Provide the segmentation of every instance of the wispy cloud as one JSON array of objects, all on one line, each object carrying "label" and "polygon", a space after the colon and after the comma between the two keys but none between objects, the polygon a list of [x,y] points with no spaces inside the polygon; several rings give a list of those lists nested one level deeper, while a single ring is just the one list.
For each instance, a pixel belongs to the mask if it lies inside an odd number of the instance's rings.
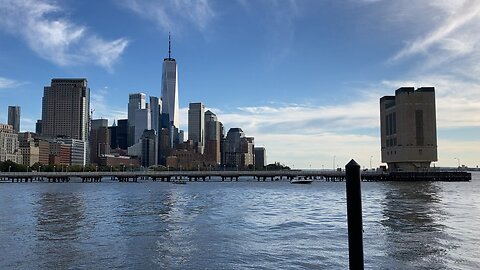
[{"label": "wispy cloud", "polygon": [[97,89],[91,92],[91,109],[94,110],[93,119],[108,119],[112,125],[114,120],[123,119],[127,119],[127,113],[123,107],[114,107],[110,104],[108,104],[107,100],[111,100],[113,97],[113,95],[108,87],[102,87],[104,88]]},{"label": "wispy cloud", "polygon": [[480,23],[480,2],[467,0],[463,1],[451,0],[446,1],[441,1],[425,4],[421,4],[432,13],[442,14],[443,20],[436,21],[431,22],[433,26],[428,33],[415,37],[407,43],[404,47],[389,60],[393,61],[397,61],[420,54],[431,58],[432,63],[440,64],[446,61],[455,59],[475,51],[480,38],[476,33]]},{"label": "wispy cloud", "polygon": [[0,77],[0,89],[4,89],[13,88],[18,86],[22,84],[23,83],[14,80],[2,77]]},{"label": "wispy cloud", "polygon": [[46,0],[0,0],[0,27],[12,34],[20,37],[26,41],[29,47],[41,57],[56,64],[63,66],[74,65],[80,63],[93,63],[112,71],[113,64],[117,61],[130,41],[124,38],[111,41],[105,40],[97,35],[92,33],[84,26],[79,25],[73,22],[66,17],[61,15],[64,10],[57,2]]},{"label": "wispy cloud", "polygon": [[124,7],[132,11],[142,17],[157,24],[158,27],[166,32],[171,31],[179,32],[185,25],[192,25],[201,31],[205,30],[215,16],[215,13],[212,7],[211,1],[207,0],[197,0],[199,1],[187,0],[159,1],[149,0],[123,0],[118,2]]}]

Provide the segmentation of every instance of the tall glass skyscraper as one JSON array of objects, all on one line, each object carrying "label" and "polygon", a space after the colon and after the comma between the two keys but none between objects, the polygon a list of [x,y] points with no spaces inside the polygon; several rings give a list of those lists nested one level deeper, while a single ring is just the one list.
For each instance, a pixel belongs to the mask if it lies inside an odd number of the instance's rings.
[{"label": "tall glass skyscraper", "polygon": [[175,126],[173,127],[179,128],[179,115],[178,92],[178,75],[177,64],[175,59],[171,57],[170,34],[169,36],[169,45],[168,58],[164,58],[163,66],[162,71],[162,114],[168,115],[169,120],[169,124]]}]

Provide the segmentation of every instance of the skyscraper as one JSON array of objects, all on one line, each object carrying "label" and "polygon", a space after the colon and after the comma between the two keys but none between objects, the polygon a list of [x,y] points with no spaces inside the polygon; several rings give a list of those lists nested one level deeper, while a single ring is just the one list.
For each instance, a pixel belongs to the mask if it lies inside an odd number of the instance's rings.
[{"label": "skyscraper", "polygon": [[246,137],[242,129],[240,128],[230,128],[227,134],[227,136],[224,142],[223,153],[223,161],[226,166],[230,167],[245,168],[249,166],[254,164],[254,137]]},{"label": "skyscraper", "polygon": [[221,123],[217,120],[217,116],[209,110],[205,114],[205,148],[204,152],[205,156],[205,161],[212,165],[216,165],[220,164],[221,160],[220,148],[221,138]]},{"label": "skyscraper", "polygon": [[205,132],[204,127],[205,129],[204,118],[204,112],[205,106],[201,103],[190,103],[188,113],[188,139],[193,141],[196,145],[199,153],[203,154],[205,142]]},{"label": "skyscraper", "polygon": [[382,161],[388,164],[389,170],[398,171],[420,171],[428,168],[431,162],[437,160],[436,116],[435,109],[435,91],[434,87],[423,87],[415,90],[413,87],[403,87],[395,90],[395,96],[385,96],[380,99],[381,133],[381,147]]},{"label": "skyscraper", "polygon": [[171,49],[170,34],[169,37],[169,45],[168,58],[164,58],[162,70],[162,114],[168,115],[169,124],[175,126],[173,127],[179,128],[179,115],[178,92],[178,72],[176,60],[173,58],[171,58]]},{"label": "skyscraper", "polygon": [[150,130],[151,128],[151,112],[149,108],[146,108],[142,109],[137,109],[135,113],[135,139],[134,144],[139,143],[140,140],[145,130]]},{"label": "skyscraper", "polygon": [[81,79],[52,79],[51,86],[44,87],[44,94],[42,100],[42,135],[46,137],[66,137],[87,142],[88,141],[89,123],[90,95],[90,90],[87,85],[87,80],[83,78]]},{"label": "skyscraper", "polygon": [[159,132],[160,124],[161,104],[161,102],[158,97],[150,96],[150,101],[151,121],[151,129],[154,129],[157,133]]},{"label": "skyscraper", "polygon": [[8,125],[11,125],[16,133],[20,132],[20,112],[21,114],[20,107],[18,106],[9,106],[8,109]]},{"label": "skyscraper", "polygon": [[138,142],[135,139],[135,126],[136,110],[141,109],[145,109],[146,107],[146,95],[143,93],[132,93],[134,94],[129,94],[128,113],[128,124],[129,128],[128,135],[128,146],[130,146]]},{"label": "skyscraper", "polygon": [[108,119],[92,119],[91,122],[90,140],[89,138],[90,146],[90,163],[96,164],[100,164],[100,158],[105,155],[110,154],[110,143],[111,145],[110,136],[111,136],[110,131],[108,128]]}]

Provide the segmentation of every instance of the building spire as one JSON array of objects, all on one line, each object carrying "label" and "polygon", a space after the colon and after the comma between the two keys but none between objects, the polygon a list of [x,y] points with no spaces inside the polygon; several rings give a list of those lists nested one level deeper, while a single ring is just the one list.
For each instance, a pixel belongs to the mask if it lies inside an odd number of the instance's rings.
[{"label": "building spire", "polygon": [[168,57],[170,60],[171,56],[171,36],[169,31],[169,44]]}]

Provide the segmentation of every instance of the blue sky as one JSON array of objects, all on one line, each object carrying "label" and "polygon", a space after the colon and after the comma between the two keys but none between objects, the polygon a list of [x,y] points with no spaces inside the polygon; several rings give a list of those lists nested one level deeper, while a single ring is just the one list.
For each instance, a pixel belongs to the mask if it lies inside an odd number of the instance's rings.
[{"label": "blue sky", "polygon": [[256,145],[266,146],[268,162],[278,161],[297,168],[332,168],[335,155],[335,164],[342,167],[353,157],[363,166],[368,167],[371,159],[374,166],[380,165],[379,116],[378,100],[382,96],[392,94],[400,86],[436,86],[439,166],[457,166],[457,158],[467,166],[479,166],[480,83],[480,2],[456,0],[426,1],[347,0],[343,1],[289,0],[173,0],[169,1],[133,0],[78,1],[70,0],[0,0],[0,122],[6,122],[8,105],[20,105],[22,109],[21,130],[34,130],[34,122],[41,117],[41,99],[44,87],[55,77],[87,77],[91,91],[91,106],[95,109],[94,118],[126,119],[128,93],[141,91],[149,95],[160,96],[161,67],[168,50],[168,31],[172,33],[172,54],[179,66],[179,94],[181,113],[181,128],[186,129],[188,103],[201,101],[217,115],[227,128],[242,127],[247,136],[254,136]]}]

